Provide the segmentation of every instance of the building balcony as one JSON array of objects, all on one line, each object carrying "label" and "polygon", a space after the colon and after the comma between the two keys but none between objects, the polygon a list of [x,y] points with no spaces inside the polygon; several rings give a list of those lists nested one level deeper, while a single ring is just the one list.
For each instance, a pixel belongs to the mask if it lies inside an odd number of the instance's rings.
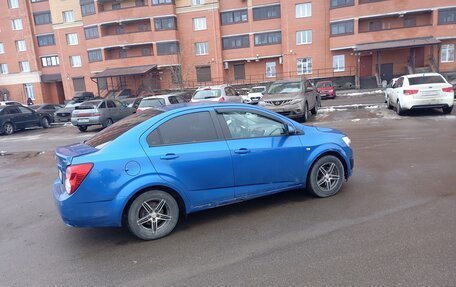
[{"label": "building balcony", "polygon": [[361,18],[358,22],[358,33],[374,32],[388,30],[400,29],[420,27],[431,26],[433,25],[433,17],[432,10],[429,10],[416,13],[399,13],[397,14],[379,17]]},{"label": "building balcony", "polygon": [[148,57],[153,56],[154,52],[153,51],[153,44],[143,44],[145,45],[126,46],[120,47],[104,48],[104,57],[105,61],[134,58],[143,57]]},{"label": "building balcony", "polygon": [[105,23],[100,26],[100,37],[115,36],[137,33],[147,32],[151,32],[151,26],[150,19],[146,18],[147,19],[135,19],[124,21],[118,21],[109,23]]}]

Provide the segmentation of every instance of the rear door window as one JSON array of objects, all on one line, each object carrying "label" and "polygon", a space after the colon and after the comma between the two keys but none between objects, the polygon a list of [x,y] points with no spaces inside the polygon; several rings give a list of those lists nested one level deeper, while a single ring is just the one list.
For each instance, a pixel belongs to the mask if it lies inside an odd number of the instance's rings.
[{"label": "rear door window", "polygon": [[165,122],[152,132],[147,138],[149,146],[164,145],[171,145],[192,143],[214,141],[219,139],[211,116],[209,112],[197,112],[178,116]]},{"label": "rear door window", "polygon": [[175,96],[172,96],[168,97],[169,102],[172,104],[178,104],[178,101],[176,97]]},{"label": "rear door window", "polygon": [[116,106],[113,101],[109,100],[107,102],[107,107],[110,108],[116,108]]},{"label": "rear door window", "polygon": [[22,114],[32,114],[32,110],[29,109],[21,106],[18,107],[18,108]]}]

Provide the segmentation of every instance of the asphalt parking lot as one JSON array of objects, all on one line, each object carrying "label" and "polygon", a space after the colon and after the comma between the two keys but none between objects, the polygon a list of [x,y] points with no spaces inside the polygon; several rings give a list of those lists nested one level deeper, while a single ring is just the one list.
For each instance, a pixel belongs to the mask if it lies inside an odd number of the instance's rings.
[{"label": "asphalt parking lot", "polygon": [[[84,134],[70,126],[58,126],[45,130],[38,129],[19,132],[10,136],[0,136],[0,185],[0,286],[286,286],[456,286],[456,110],[450,115],[442,115],[440,111],[418,111],[401,118],[385,107],[380,96],[355,99],[326,100],[317,117],[308,124],[338,128],[351,137],[355,154],[355,168],[353,176],[336,196],[325,199],[313,198],[298,190],[193,214],[181,222],[171,235],[158,241],[148,242],[139,241],[123,229],[73,229],[63,224],[53,203],[51,185],[57,175],[53,153],[54,147],[84,140],[95,133],[95,128]],[[362,101],[362,106],[353,105]]]}]

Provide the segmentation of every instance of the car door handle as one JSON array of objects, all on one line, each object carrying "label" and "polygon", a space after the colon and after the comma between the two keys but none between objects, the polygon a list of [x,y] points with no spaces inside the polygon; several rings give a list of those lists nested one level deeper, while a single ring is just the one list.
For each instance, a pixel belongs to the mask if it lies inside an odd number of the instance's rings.
[{"label": "car door handle", "polygon": [[234,151],[234,152],[238,154],[245,154],[250,153],[250,150],[246,148],[241,148]]},{"label": "car door handle", "polygon": [[179,156],[173,153],[169,153],[165,155],[160,157],[163,160],[170,160],[178,158]]}]

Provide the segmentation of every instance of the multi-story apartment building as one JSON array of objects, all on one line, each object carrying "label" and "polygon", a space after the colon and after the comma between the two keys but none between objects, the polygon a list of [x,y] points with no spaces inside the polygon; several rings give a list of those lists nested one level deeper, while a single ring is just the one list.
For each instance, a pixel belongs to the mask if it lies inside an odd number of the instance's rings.
[{"label": "multi-story apartment building", "polygon": [[342,83],[350,82],[357,86],[375,86],[400,74],[431,70],[446,73],[456,72],[455,52],[456,36],[456,0],[196,0],[0,0],[0,85],[1,93],[9,92],[9,98],[25,102],[28,96],[39,102],[60,102],[71,97],[75,91],[87,90],[104,95],[108,90],[130,88],[135,93],[174,88],[193,87],[213,83],[253,83],[305,76],[311,78],[334,78]]}]

